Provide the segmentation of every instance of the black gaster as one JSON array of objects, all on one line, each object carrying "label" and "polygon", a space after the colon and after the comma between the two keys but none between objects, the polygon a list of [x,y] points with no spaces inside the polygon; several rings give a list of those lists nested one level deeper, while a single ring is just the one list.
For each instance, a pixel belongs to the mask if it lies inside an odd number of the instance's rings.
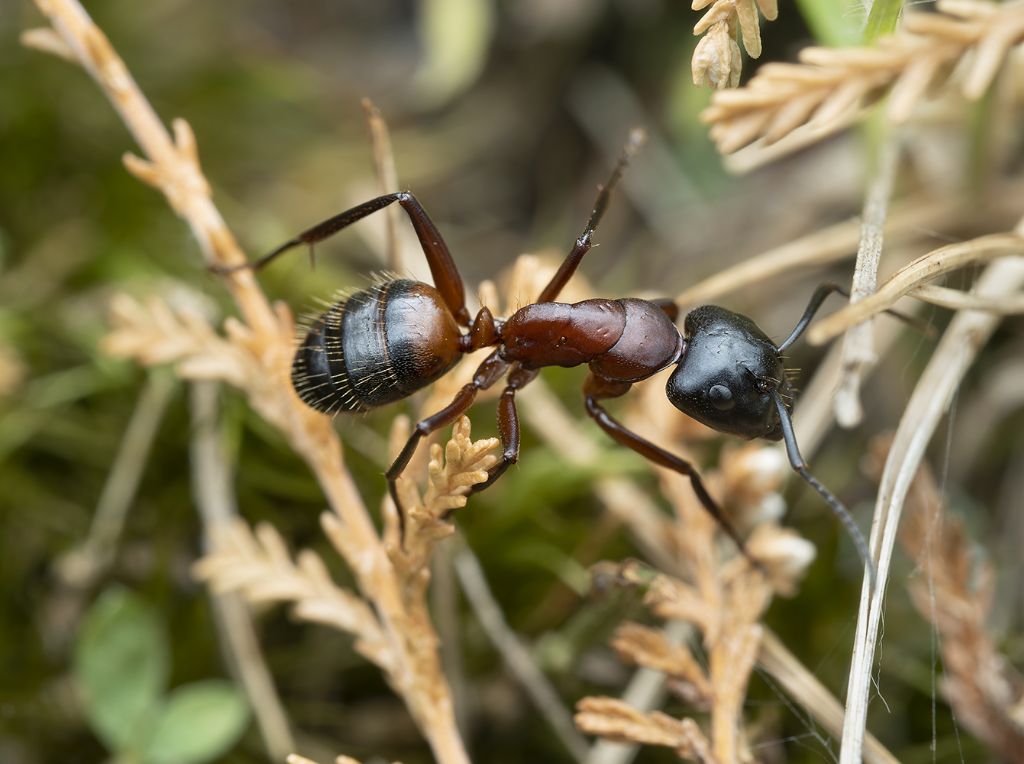
[{"label": "black gaster", "polygon": [[401,282],[388,282],[352,294],[346,302],[340,340],[343,353],[346,379],[344,384],[351,389],[354,397],[364,409],[383,405],[406,397],[397,390],[394,367],[389,356],[385,320],[386,308],[391,288]]},{"label": "black gaster", "polygon": [[348,380],[341,340],[346,302],[340,301],[319,317],[310,327],[306,336],[299,346],[292,364],[291,377],[294,388],[301,400],[313,408],[326,413],[356,412],[367,410],[352,393]]},{"label": "black gaster", "polygon": [[361,290],[334,305],[313,324],[298,349],[292,367],[292,382],[301,399],[310,406],[326,413],[357,413],[400,400],[431,383],[451,369],[461,357],[459,329],[436,289],[420,282],[398,279]]}]

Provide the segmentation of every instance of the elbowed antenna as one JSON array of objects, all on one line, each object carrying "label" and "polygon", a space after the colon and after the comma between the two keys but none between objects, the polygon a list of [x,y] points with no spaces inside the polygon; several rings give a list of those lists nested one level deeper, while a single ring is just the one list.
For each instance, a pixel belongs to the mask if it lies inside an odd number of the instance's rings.
[{"label": "elbowed antenna", "polygon": [[[828,296],[834,292],[849,298],[849,292],[837,284],[829,282],[819,285],[813,294],[803,314],[790,334],[777,348],[780,354],[790,346],[803,334],[817,311]],[[885,309],[884,313],[888,314],[910,326],[928,337],[935,337],[935,332],[933,327],[917,318],[893,309]]]},{"label": "elbowed antenna", "polygon": [[854,544],[868,574],[870,588],[874,591],[877,575],[875,565],[871,558],[868,544],[860,529],[846,507],[821,483],[808,471],[806,462],[800,453],[790,415],[778,391],[774,388],[769,388],[768,392],[774,402],[778,412],[788,457],[793,469],[825,499],[836,517],[843,525]]}]

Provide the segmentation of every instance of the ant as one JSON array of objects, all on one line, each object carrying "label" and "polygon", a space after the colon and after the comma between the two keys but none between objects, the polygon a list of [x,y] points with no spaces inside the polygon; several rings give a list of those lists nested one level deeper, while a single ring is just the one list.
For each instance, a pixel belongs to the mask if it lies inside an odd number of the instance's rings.
[{"label": "ant", "polygon": [[406,398],[449,372],[466,352],[494,348],[447,406],[420,421],[385,476],[398,512],[401,537],[404,533],[404,512],[397,494],[397,483],[423,437],[454,422],[469,409],[478,393],[506,379],[496,412],[503,453],[484,481],[469,489],[470,495],[489,487],[518,460],[521,436],[515,396],[547,366],[590,366],[583,388],[586,412],[608,436],[655,464],[687,476],[704,508],[751,562],[760,568],[691,463],[643,438],[609,415],[602,402],[627,394],[631,386],[676,363],[665,390],[669,401],[685,414],[718,431],[750,439],[784,440],[791,467],[822,496],[849,533],[873,582],[874,570],[864,537],[843,504],[811,474],[797,444],[791,420],[792,390],[782,354],[800,337],[829,293],[845,291],[831,282],[818,287],[792,333],[777,346],[751,319],[718,306],[701,306],[686,314],[682,333],[676,326],[680,308],[670,299],[591,299],[569,305],[554,301],[586,256],[613,189],[645,136],[635,129],[607,182],[601,186],[585,229],[538,298],[503,321],[483,306],[473,318],[466,307],[464,285],[444,239],[418,200],[407,191],[381,195],[317,224],[252,263],[217,269],[222,273],[247,268],[258,270],[292,248],[317,244],[376,211],[397,202],[409,217],[429,266],[435,286],[394,276],[338,300],[312,322],[296,353],[290,375],[295,391],[308,406],[328,414],[361,412]]}]

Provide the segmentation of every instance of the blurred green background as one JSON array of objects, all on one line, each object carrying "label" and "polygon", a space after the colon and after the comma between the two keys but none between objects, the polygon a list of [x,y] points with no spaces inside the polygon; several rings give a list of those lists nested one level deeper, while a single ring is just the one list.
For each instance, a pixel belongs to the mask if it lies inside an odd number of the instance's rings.
[{"label": "blurred green background", "polygon": [[[360,98],[371,96],[389,121],[401,185],[414,191],[442,229],[468,284],[493,276],[524,252],[564,253],[583,225],[594,195],[632,125],[644,125],[653,138],[614,203],[582,272],[599,294],[675,293],[732,263],[859,212],[870,147],[856,131],[742,178],[728,177],[697,116],[709,97],[689,80],[697,14],[674,0],[519,0],[220,2],[99,0],[88,5],[162,118],[186,117],[194,129],[215,201],[250,255],[260,254],[310,224],[378,193]],[[12,0],[0,15],[0,416],[0,762],[92,762],[110,756],[86,722],[69,670],[78,626],[93,602],[115,582],[137,593],[167,634],[171,687],[225,675],[204,590],[189,576],[202,536],[190,493],[188,390],[164,371],[147,372],[99,353],[108,300],[116,292],[198,295],[216,317],[232,310],[217,280],[203,269],[194,240],[160,195],[125,172],[120,156],[135,147],[108,103],[81,69],[17,44],[20,31],[43,24],[31,2]],[[512,626],[526,637],[568,705],[589,692],[616,694],[629,674],[604,645],[623,615],[640,615],[634,600],[589,601],[579,592],[585,563],[634,553],[626,539],[601,524],[586,474],[527,434],[520,466],[458,517]],[[272,611],[259,617],[267,659],[306,750],[419,762],[429,757],[402,705],[342,636]],[[935,753],[930,752],[934,674],[931,629],[912,610],[900,584],[910,567],[902,561],[888,609],[873,730],[905,762],[986,758],[939,699]],[[794,485],[790,521],[819,545],[819,558],[797,598],[775,604],[767,621],[834,692],[842,695],[857,601],[856,559],[819,502]],[[270,520],[293,545],[325,549],[316,520],[324,502],[302,462],[230,391],[222,399],[237,475],[238,504],[247,520]],[[458,628],[474,713],[468,738],[476,760],[492,762],[569,760],[496,656],[470,612],[460,604]],[[1020,407],[1011,407],[964,455],[955,418],[935,445],[935,464],[953,463],[946,492],[982,542],[1009,531],[1022,467]],[[908,334],[868,385],[868,423],[859,431],[836,433],[816,458],[817,471],[855,507],[865,528],[872,487],[858,466],[869,435],[893,427],[931,346]],[[88,587],[61,573],[60,558],[85,538],[128,422],[149,415],[157,434],[112,564]],[[926,131],[956,148],[902,178],[899,194],[973,194],[1020,163],[975,150],[997,126],[981,105]],[[320,249],[315,271],[299,256],[259,275],[268,294],[300,310],[380,266],[371,237],[352,232]],[[770,724],[769,743],[755,751],[766,761],[830,761],[838,747],[764,681],[754,677],[748,717]],[[809,2],[817,17],[784,3],[778,21],[762,25],[764,60],[788,60],[819,31],[828,43],[857,38],[862,19],[854,9]],[[849,277],[847,263],[828,271],[802,272],[723,299],[778,335],[791,326],[817,280]],[[385,489],[379,472],[393,409],[339,424],[359,484],[372,507]],[[1021,353],[1020,321],[1011,320],[964,384],[963,405],[984,405],[986,377]],[[988,545],[1006,566],[1001,629],[1011,658],[1020,658],[1018,565],[1010,544]],[[979,205],[979,217],[940,231],[915,231],[924,251],[947,241],[1012,225]],[[609,446],[601,472],[629,474],[654,489],[642,462]],[[579,412],[580,369],[545,375],[572,409]],[[265,761],[258,734],[252,727],[222,761]],[[801,348],[796,362],[808,379],[822,353]],[[494,432],[489,411],[475,415],[476,434]],[[671,761],[668,753],[651,750],[640,761]]]}]

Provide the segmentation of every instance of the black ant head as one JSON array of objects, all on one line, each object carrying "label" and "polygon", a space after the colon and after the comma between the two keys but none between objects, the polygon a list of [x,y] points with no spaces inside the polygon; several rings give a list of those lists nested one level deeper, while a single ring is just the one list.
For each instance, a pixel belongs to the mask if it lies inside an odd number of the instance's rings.
[{"label": "black ant head", "polygon": [[775,389],[783,400],[789,400],[791,391],[778,347],[749,318],[716,306],[702,306],[686,315],[684,330],[685,344],[678,366],[667,382],[667,396],[673,405],[691,417],[716,430],[748,438],[782,439],[782,431],[778,410],[769,391]]}]

